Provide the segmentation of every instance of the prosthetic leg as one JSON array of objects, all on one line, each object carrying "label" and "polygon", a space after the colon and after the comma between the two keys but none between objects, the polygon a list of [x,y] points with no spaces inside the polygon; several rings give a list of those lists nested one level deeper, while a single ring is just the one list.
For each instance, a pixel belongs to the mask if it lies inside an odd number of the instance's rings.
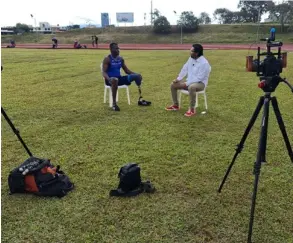
[{"label": "prosthetic leg", "polygon": [[150,101],[142,100],[140,99],[144,98],[142,96],[141,88],[142,87],[138,86],[139,96],[138,105],[141,106],[150,106],[151,104],[151,102]]}]

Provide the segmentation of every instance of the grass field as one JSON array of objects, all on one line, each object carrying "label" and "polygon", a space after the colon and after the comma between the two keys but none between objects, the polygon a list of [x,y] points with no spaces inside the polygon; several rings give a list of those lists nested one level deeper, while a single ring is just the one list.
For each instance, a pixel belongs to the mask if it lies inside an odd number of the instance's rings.
[{"label": "grass field", "polygon": [[[59,164],[75,184],[76,189],[63,198],[42,198],[31,195],[8,195],[7,177],[10,171],[29,157],[2,116],[2,176],[1,180],[2,222],[2,242],[17,243],[40,242],[120,242],[204,242],[227,243],[246,242],[253,185],[253,165],[256,157],[260,126],[260,116],[246,141],[244,149],[237,160],[221,194],[217,190],[259,99],[264,92],[257,87],[258,79],[255,74],[245,72],[245,57],[248,51],[206,51],[205,55],[212,65],[212,71],[207,91],[209,108],[207,114],[189,118],[184,117],[189,98],[183,95],[183,108],[178,112],[166,112],[163,108],[171,102],[169,85],[189,55],[188,51],[121,51],[129,67],[143,75],[143,97],[153,102],[152,107],[140,107],[136,105],[138,94],[134,83],[130,86],[131,106],[127,104],[124,89],[119,92],[120,113],[110,111],[107,103],[103,104],[103,82],[100,76],[99,65],[107,51],[73,50],[2,50],[2,105],[35,156],[50,158],[53,164]],[[253,242],[293,243],[293,182],[292,178],[293,168],[271,107],[267,152],[267,164],[262,166],[256,207]],[[118,185],[117,175],[119,168],[129,162],[138,162],[141,168],[143,181],[150,179],[157,189],[156,194],[142,194],[135,198],[108,198],[109,191]],[[278,98],[279,104],[291,143],[293,143],[293,96],[286,84],[280,84],[275,94]],[[283,73],[293,84],[293,55],[288,53],[288,67]],[[203,97],[199,97],[199,113],[203,108]]]}]

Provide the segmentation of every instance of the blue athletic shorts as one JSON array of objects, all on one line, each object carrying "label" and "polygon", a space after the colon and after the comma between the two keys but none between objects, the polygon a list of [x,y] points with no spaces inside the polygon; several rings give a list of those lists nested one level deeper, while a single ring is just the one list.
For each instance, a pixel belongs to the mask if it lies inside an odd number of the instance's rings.
[{"label": "blue athletic shorts", "polygon": [[[129,74],[131,75],[127,75],[118,77],[118,86],[125,85],[131,85],[131,82],[135,81],[137,85],[141,85],[140,74]],[[111,86],[111,83],[109,81],[105,81],[106,85]]]}]

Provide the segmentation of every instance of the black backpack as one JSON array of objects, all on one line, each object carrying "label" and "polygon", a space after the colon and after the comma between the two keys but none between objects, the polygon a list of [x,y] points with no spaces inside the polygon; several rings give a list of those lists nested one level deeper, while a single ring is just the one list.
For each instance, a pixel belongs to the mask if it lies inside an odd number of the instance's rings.
[{"label": "black backpack", "polygon": [[118,174],[119,182],[118,188],[115,190],[111,190],[110,192],[110,196],[135,196],[143,192],[151,193],[155,191],[155,189],[151,183],[149,182],[151,181],[142,182],[140,173],[141,171],[140,167],[135,163],[129,163],[122,167],[121,167]]},{"label": "black backpack", "polygon": [[17,193],[32,193],[41,196],[53,196],[62,197],[66,195],[70,191],[74,189],[74,185],[66,175],[60,170],[60,166],[55,167],[48,159],[40,159],[33,156],[29,158],[19,166],[11,171],[8,177],[8,183],[10,191],[10,194]]},{"label": "black backpack", "polygon": [[10,194],[17,193],[33,193],[37,195],[44,196],[53,196],[62,197],[66,195],[70,191],[74,189],[74,185],[63,171],[60,170],[60,166],[55,167],[48,159],[41,159],[33,156],[33,155],[26,145],[21,136],[19,130],[17,130],[3,108],[1,106],[1,112],[4,117],[30,157],[26,160],[19,166],[11,171],[8,177],[8,183],[10,191]]}]

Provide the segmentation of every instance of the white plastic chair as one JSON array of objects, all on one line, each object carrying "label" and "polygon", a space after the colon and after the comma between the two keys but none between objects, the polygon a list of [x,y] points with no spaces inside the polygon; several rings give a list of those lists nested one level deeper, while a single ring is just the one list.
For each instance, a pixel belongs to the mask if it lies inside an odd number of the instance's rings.
[{"label": "white plastic chair", "polygon": [[[207,101],[206,88],[202,91],[196,92],[196,109],[198,106],[198,98],[199,94],[203,94],[204,95],[205,107],[206,111],[208,108]],[[182,94],[189,95],[189,91],[188,90],[184,90],[183,89],[179,90],[179,108],[181,104],[181,98]]]},{"label": "white plastic chair", "polygon": [[[113,103],[112,95],[112,91],[111,86],[106,85],[106,83],[104,83],[104,103],[108,102],[107,101],[107,92],[108,90],[109,102],[109,107],[112,107]],[[118,101],[118,96],[119,98],[118,94],[119,89],[125,88],[126,89],[126,93],[128,101],[129,106],[130,105],[130,101],[129,88],[127,85],[120,85],[122,86],[118,86],[116,98],[117,103]],[[103,75],[103,66],[102,62],[100,66],[101,72],[101,74],[104,81],[105,81]]]}]

